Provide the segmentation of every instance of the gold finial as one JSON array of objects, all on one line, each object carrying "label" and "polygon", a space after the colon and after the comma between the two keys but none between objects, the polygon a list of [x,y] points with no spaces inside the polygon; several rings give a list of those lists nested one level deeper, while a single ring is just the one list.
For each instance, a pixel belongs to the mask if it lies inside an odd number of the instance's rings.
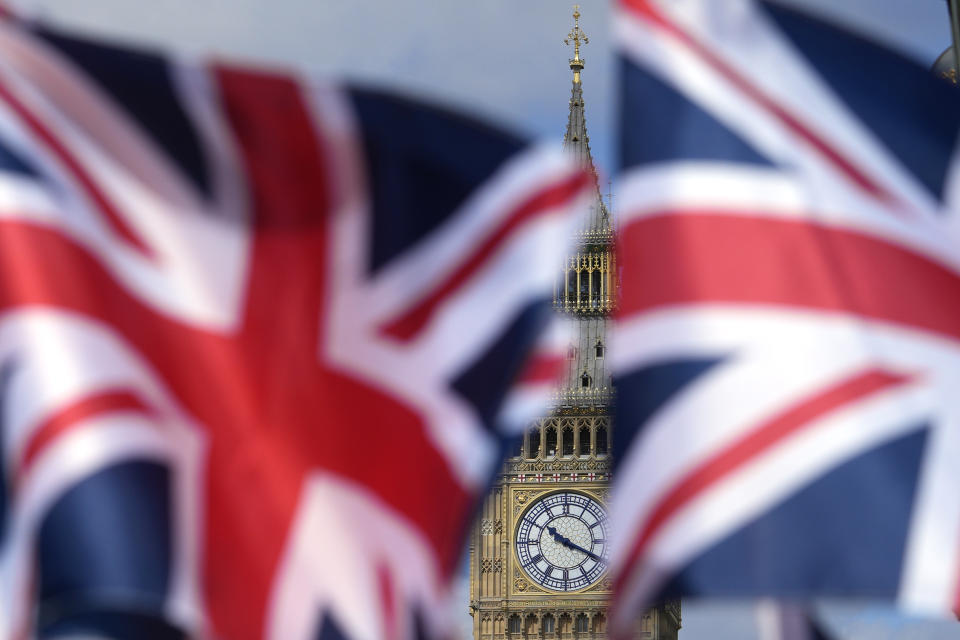
[{"label": "gold finial", "polygon": [[579,25],[580,12],[579,11],[580,5],[574,5],[573,17],[575,22],[573,29],[569,33],[566,39],[564,39],[564,44],[569,45],[573,42],[574,50],[574,58],[570,60],[570,67],[575,73],[575,79],[579,81],[579,72],[583,67],[583,61],[580,57],[579,53],[581,44],[588,44],[590,41]]}]

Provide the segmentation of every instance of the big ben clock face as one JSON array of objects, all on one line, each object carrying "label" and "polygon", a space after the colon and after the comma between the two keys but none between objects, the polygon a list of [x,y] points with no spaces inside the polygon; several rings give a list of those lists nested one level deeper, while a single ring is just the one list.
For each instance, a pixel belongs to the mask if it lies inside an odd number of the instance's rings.
[{"label": "big ben clock face", "polygon": [[516,550],[521,567],[534,582],[548,589],[558,591],[573,591],[583,589],[597,582],[605,570],[607,563],[607,516],[601,505],[595,500],[583,494],[572,492],[557,492],[539,499],[524,513],[516,528]]}]

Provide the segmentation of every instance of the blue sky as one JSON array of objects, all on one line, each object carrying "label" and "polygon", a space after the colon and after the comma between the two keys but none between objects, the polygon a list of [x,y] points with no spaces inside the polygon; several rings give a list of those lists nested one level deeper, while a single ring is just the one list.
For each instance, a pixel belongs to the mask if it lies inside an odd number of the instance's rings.
[{"label": "blue sky", "polygon": [[[288,66],[314,73],[333,74],[421,93],[495,119],[511,127],[560,144],[565,125],[571,75],[566,62],[570,54],[562,41],[570,26],[571,3],[563,0],[442,0],[405,2],[390,0],[159,0],[148,2],[126,0],[22,0],[14,3],[71,28],[159,46],[187,55],[215,55],[262,64]],[[882,38],[928,66],[950,41],[944,0],[790,0],[796,4],[808,5]],[[591,143],[602,172],[612,167],[613,65],[607,26],[610,16],[609,0],[582,0],[582,26],[591,39],[583,53],[587,61],[583,78]],[[823,606],[824,616],[843,640],[960,639],[960,625],[905,619],[880,606],[861,604]],[[682,640],[751,640],[754,636],[750,606],[685,603]]]},{"label": "blue sky", "polygon": [[[561,0],[461,0],[402,2],[389,0],[155,0],[148,3],[125,0],[7,0],[63,24],[88,31],[169,47],[186,54],[219,55],[264,64],[288,66],[314,73],[344,75],[359,81],[414,91],[494,119],[536,137],[560,141],[565,123],[571,75],[567,65],[569,50],[562,41],[570,27],[572,2]],[[944,0],[786,0],[842,19],[867,32],[880,35],[927,65],[950,41]],[[580,23],[591,39],[583,52],[587,62],[583,78],[591,143],[601,171],[612,168],[613,59],[607,27],[611,4],[609,0],[580,0],[583,15]]]}]

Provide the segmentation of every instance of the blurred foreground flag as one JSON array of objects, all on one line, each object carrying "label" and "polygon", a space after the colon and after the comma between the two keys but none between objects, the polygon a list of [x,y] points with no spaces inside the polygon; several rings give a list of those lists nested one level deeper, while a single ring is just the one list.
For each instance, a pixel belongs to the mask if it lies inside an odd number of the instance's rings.
[{"label": "blurred foreground flag", "polygon": [[824,626],[819,620],[815,609],[802,603],[769,599],[762,599],[757,602],[755,609],[758,636],[759,640],[830,640],[831,636],[825,631]]},{"label": "blurred foreground flag", "polygon": [[500,457],[499,407],[520,370],[542,373],[550,368],[524,362],[548,312],[554,269],[572,225],[571,214],[590,179],[554,152],[524,148],[518,140],[455,114],[374,92],[314,83],[226,66],[188,67],[149,55],[73,39],[7,19],[0,24],[0,404],[2,456],[0,567],[0,638],[39,637],[350,639],[433,637],[444,631],[444,601],[474,504]]},{"label": "blurred foreground flag", "polygon": [[622,52],[621,260],[623,291],[613,358],[618,381],[616,479],[611,512],[619,538],[613,555],[616,617],[621,626],[643,604],[666,595],[848,595],[885,597],[923,610],[945,612],[956,605],[960,567],[960,197],[955,150],[960,111],[954,91],[897,55],[774,3],[739,0],[621,0],[615,29]]}]

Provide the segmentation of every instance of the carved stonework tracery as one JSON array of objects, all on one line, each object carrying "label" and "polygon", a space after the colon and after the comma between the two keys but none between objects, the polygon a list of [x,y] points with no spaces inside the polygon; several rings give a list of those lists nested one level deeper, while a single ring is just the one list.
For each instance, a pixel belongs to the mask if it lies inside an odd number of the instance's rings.
[{"label": "carved stonework tracery", "polygon": [[503,569],[503,562],[502,558],[497,558],[491,559],[487,558],[481,560],[480,567],[481,573],[500,573]]}]

